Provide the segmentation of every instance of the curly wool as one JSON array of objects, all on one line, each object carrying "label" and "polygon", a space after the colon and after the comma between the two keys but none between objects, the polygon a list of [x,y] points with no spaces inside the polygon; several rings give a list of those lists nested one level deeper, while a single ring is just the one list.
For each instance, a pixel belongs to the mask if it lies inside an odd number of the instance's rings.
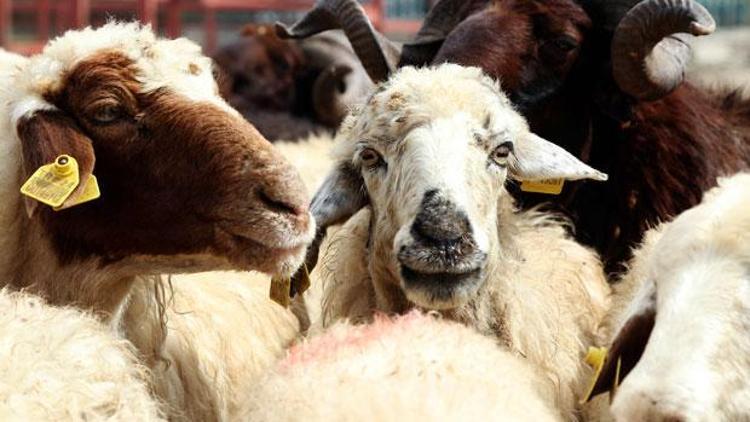
[{"label": "curly wool", "polygon": [[53,307],[45,304],[40,297],[4,289],[0,293],[0,330],[2,337],[0,344],[0,419],[6,421],[16,420],[53,421],[67,420],[104,421],[152,421],[163,420],[159,403],[151,397],[147,384],[150,372],[137,361],[133,347],[125,340],[117,339],[109,329],[92,316],[73,309]]}]

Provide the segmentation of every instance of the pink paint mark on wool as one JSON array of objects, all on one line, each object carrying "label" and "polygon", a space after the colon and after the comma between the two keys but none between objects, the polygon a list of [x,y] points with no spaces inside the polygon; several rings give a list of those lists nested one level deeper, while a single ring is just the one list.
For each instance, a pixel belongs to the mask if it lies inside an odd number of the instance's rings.
[{"label": "pink paint mark on wool", "polygon": [[285,359],[280,362],[279,369],[284,372],[294,368],[316,362],[326,361],[341,358],[341,355],[360,351],[375,342],[408,330],[413,330],[415,326],[432,323],[434,318],[415,310],[405,315],[394,317],[381,313],[376,314],[372,323],[352,326],[334,326],[325,333],[290,348]]}]

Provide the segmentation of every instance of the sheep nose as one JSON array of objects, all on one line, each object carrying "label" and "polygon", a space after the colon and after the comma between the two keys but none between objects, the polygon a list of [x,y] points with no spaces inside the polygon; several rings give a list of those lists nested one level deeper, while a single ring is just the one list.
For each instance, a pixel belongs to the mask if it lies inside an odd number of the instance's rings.
[{"label": "sheep nose", "polygon": [[294,216],[299,216],[307,214],[308,210],[307,205],[296,200],[296,198],[284,195],[278,195],[277,191],[261,188],[258,193],[258,196],[266,208],[274,212],[282,214],[290,214]]},{"label": "sheep nose", "polygon": [[441,196],[439,190],[430,190],[424,194],[420,208],[412,226],[412,233],[414,237],[426,243],[433,244],[440,244],[453,243],[458,241],[464,236],[471,232],[470,224],[466,215],[456,208],[455,204]]},{"label": "sheep nose", "polygon": [[282,166],[276,174],[268,174],[260,186],[258,186],[256,193],[258,199],[266,209],[276,213],[296,217],[307,216],[309,210],[308,205],[309,201],[307,191],[298,173],[290,166]]}]

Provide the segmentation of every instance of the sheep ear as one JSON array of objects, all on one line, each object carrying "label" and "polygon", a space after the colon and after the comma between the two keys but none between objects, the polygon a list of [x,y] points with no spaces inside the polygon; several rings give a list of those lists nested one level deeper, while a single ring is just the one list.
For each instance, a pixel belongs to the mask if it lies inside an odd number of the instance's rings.
[{"label": "sheep ear", "polygon": [[526,180],[531,181],[547,179],[565,179],[569,180],[590,179],[601,181],[607,181],[608,175],[590,167],[559,146],[544,139],[530,132],[526,137],[515,143],[513,157],[510,163],[510,177],[521,181]]},{"label": "sheep ear", "polygon": [[[362,177],[350,163],[341,161],[327,177],[313,198],[310,208],[316,222],[316,236],[307,251],[305,262],[308,272],[311,272],[317,263],[319,250],[326,233],[328,227],[345,221],[370,202],[368,198]],[[306,270],[301,267],[293,277],[293,281],[297,282]]]},{"label": "sheep ear", "polygon": [[612,342],[599,377],[593,387],[591,397],[612,389],[635,367],[643,354],[655,324],[656,310],[656,289],[654,281],[648,281],[642,288],[637,297],[631,305],[627,313],[625,321],[620,328]]},{"label": "sheep ear", "polygon": [[[35,112],[28,113],[17,120],[17,132],[21,142],[24,182],[40,167],[53,162],[60,155],[66,154],[76,159],[79,171],[79,184],[76,189],[63,204],[61,208],[69,207],[83,191],[93,171],[95,159],[93,147],[90,139],[83,134],[72,119],[59,110],[39,110]],[[31,198],[24,197],[27,213],[31,217],[34,213],[39,203]]]}]

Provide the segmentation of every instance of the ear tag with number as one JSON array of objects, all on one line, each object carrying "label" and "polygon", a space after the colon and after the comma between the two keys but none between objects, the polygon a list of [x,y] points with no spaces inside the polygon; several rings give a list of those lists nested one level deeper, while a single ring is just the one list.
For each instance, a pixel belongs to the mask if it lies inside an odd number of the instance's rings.
[{"label": "ear tag with number", "polygon": [[99,198],[101,195],[96,176],[90,175],[82,192],[70,202],[62,206],[52,208],[56,211],[69,208],[95,199]]},{"label": "ear tag with number", "polygon": [[521,186],[521,190],[525,192],[539,193],[555,195],[559,195],[562,191],[564,183],[564,179],[560,178],[555,179],[547,179],[536,181],[522,181]]},{"label": "ear tag with number", "polygon": [[41,166],[32,175],[23,185],[20,190],[22,194],[53,207],[60,207],[65,201],[74,191],[79,184],[79,174],[77,161],[73,157],[66,155],[61,155],[57,157],[53,163]]}]

